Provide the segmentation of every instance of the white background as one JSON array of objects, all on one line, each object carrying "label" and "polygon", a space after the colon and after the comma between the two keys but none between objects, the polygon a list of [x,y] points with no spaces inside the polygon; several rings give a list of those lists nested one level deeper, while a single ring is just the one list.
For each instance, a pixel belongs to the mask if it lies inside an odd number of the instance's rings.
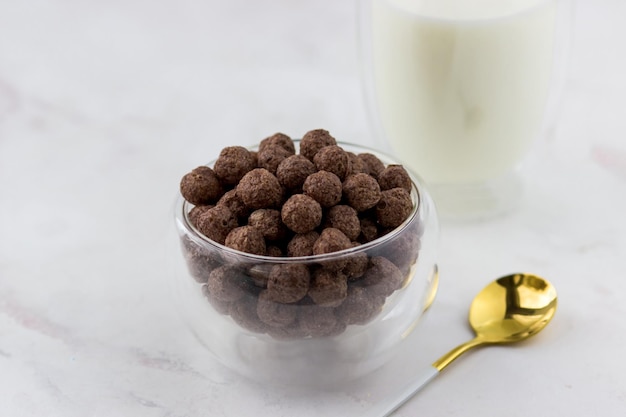
[{"label": "white background", "polygon": [[472,336],[465,319],[472,296],[493,278],[522,269],[549,277],[559,291],[559,311],[545,332],[520,346],[486,348],[464,356],[396,414],[400,416],[530,416],[623,416],[626,409],[625,317],[626,313],[626,79],[626,2],[619,0],[578,0],[574,21],[571,55],[560,112],[550,135],[538,143],[524,168],[530,185],[521,208],[509,216],[471,224],[442,223],[440,250],[441,285],[437,299],[423,324],[392,363],[372,377],[336,391],[302,393],[253,384],[214,364],[179,320],[167,290],[171,212],[180,177],[191,168],[211,160],[227,144],[250,145],[279,130],[296,138],[312,128],[325,128],[342,141],[373,144],[361,95],[356,48],[355,9],[353,1],[233,0],[0,1],[0,416],[366,416],[371,405],[392,397],[398,386],[453,346]]}]

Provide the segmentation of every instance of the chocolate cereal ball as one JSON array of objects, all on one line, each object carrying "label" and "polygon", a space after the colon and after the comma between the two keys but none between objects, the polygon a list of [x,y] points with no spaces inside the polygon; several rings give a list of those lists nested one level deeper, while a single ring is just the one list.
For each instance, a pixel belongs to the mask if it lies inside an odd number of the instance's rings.
[{"label": "chocolate cereal ball", "polygon": [[284,327],[290,325],[296,320],[297,312],[297,307],[292,304],[288,304],[277,302],[271,299],[271,295],[268,290],[264,290],[259,295],[257,306],[257,314],[260,320],[269,325],[275,327]]},{"label": "chocolate cereal ball", "polygon": [[313,247],[313,254],[316,255],[326,254],[339,251],[345,249],[352,247],[352,244],[350,240],[341,230],[334,228],[325,228],[321,233],[319,238],[316,241]]},{"label": "chocolate cereal ball", "polygon": [[263,168],[256,168],[244,175],[236,188],[236,192],[247,207],[253,210],[263,208],[272,208],[279,207],[283,196],[283,190],[277,178],[267,170]]},{"label": "chocolate cereal ball", "polygon": [[421,244],[420,237],[412,230],[406,229],[403,233],[398,236],[381,250],[380,255],[383,256],[392,262],[404,273],[407,274],[411,266],[417,259]]},{"label": "chocolate cereal ball", "polygon": [[347,151],[349,162],[349,171],[346,175],[346,177],[353,174],[360,173],[364,173],[369,174],[369,168],[362,159],[359,158],[355,153]]},{"label": "chocolate cereal ball", "polygon": [[358,173],[350,176],[343,182],[343,193],[349,205],[359,212],[361,212],[371,208],[377,205],[381,196],[381,191],[378,182],[370,175],[362,173]]},{"label": "chocolate cereal ball", "polygon": [[210,239],[224,245],[226,237],[230,232],[231,230],[238,226],[238,222],[236,217],[227,207],[218,205],[203,213],[198,217],[196,226],[201,233]]},{"label": "chocolate cereal ball", "polygon": [[[332,228],[326,228],[321,232],[320,236],[316,241],[313,247],[313,255],[319,255],[326,254],[335,252],[352,247],[351,241],[345,235],[345,234],[338,229]],[[319,263],[329,270],[340,271],[347,265],[347,258],[339,258],[341,259],[326,260]]]},{"label": "chocolate cereal ball", "polygon": [[397,266],[386,258],[381,256],[370,258],[369,266],[363,277],[359,282],[372,295],[388,297],[396,290],[400,288],[404,280],[404,276]]},{"label": "chocolate cereal ball", "polygon": [[315,129],[317,130],[312,130],[304,134],[300,142],[300,154],[313,161],[315,154],[321,149],[326,146],[335,145],[337,144],[335,138],[330,135],[329,132],[323,129]]},{"label": "chocolate cereal ball", "polygon": [[206,283],[209,275],[214,269],[222,265],[220,256],[210,250],[206,250],[201,246],[197,244],[193,241],[185,237],[183,241],[183,244],[185,248],[184,255],[188,269],[192,277],[199,283]]},{"label": "chocolate cereal ball", "polygon": [[261,255],[266,255],[266,247],[265,240],[261,231],[251,226],[247,225],[245,226],[241,226],[234,229],[228,234],[225,240],[225,246],[240,251],[252,254]]},{"label": "chocolate cereal ball", "polygon": [[202,295],[206,298],[215,310],[219,313],[223,315],[228,315],[229,313],[231,303],[228,301],[223,301],[218,299],[212,294],[210,292],[206,283],[201,286],[201,291]]},{"label": "chocolate cereal ball", "polygon": [[308,291],[310,283],[310,274],[306,265],[300,264],[278,264],[273,266],[268,277],[267,288],[268,293],[267,297],[275,302],[286,303],[294,303],[304,298]]},{"label": "chocolate cereal ball", "polygon": [[217,205],[224,206],[228,208],[238,219],[246,219],[250,212],[250,209],[246,206],[242,200],[237,194],[236,189],[232,189],[228,191],[218,200]]},{"label": "chocolate cereal ball", "polygon": [[338,320],[348,325],[354,324],[361,325],[365,324],[372,320],[380,311],[384,302],[385,298],[378,296],[371,296],[369,292],[365,288],[354,285],[349,287],[346,298],[342,304],[335,309],[335,314]]},{"label": "chocolate cereal ball", "polygon": [[306,233],[311,231],[320,225],[322,217],[322,209],[319,203],[309,196],[302,194],[294,194],[286,201],[281,210],[281,218],[284,224],[295,233]]},{"label": "chocolate cereal ball", "polygon": [[215,163],[213,168],[217,176],[223,184],[230,186],[235,186],[246,173],[256,168],[256,162],[254,157],[250,151],[241,146],[230,146],[223,149],[222,150]]},{"label": "chocolate cereal ball", "polygon": [[332,336],[342,332],[346,328],[336,319],[333,308],[312,305],[302,309],[299,311],[298,322],[301,330],[307,335],[314,338]]},{"label": "chocolate cereal ball", "polygon": [[323,207],[330,207],[340,202],[342,195],[342,186],[341,181],[338,176],[330,172],[324,171],[319,171],[306,178],[303,185],[303,192],[304,194],[313,198]]},{"label": "chocolate cereal ball", "polygon": [[404,188],[394,188],[392,189],[383,191],[379,202],[376,206],[376,212],[379,224],[384,227],[389,228],[393,228],[397,227],[407,219],[414,207],[409,194]]},{"label": "chocolate cereal ball", "polygon": [[254,285],[260,288],[267,288],[267,284],[269,277],[270,271],[274,264],[265,263],[250,266],[247,270],[247,274],[250,279]]},{"label": "chocolate cereal ball", "polygon": [[258,151],[257,157],[257,161],[258,167],[267,169],[269,171],[274,174],[276,174],[277,168],[282,161],[294,154],[292,153],[281,146],[276,144],[277,145],[269,145]]},{"label": "chocolate cereal ball", "polygon": [[250,150],[250,153],[252,157],[254,162],[254,166],[257,167],[258,167],[258,151],[254,150]]},{"label": "chocolate cereal ball", "polygon": [[270,146],[277,145],[288,151],[291,155],[295,154],[295,146],[292,140],[288,135],[281,133],[276,133],[262,140],[259,145],[259,152],[263,150],[265,147]]},{"label": "chocolate cereal ball", "polygon": [[258,298],[254,297],[250,297],[242,302],[232,302],[229,309],[229,313],[233,320],[243,328],[255,333],[265,333],[268,329],[269,326],[260,319],[257,313]]},{"label": "chocolate cereal ball", "polygon": [[339,204],[332,207],[331,206],[326,215],[325,227],[332,227],[341,230],[350,240],[355,241],[359,236],[361,232],[361,226],[357,211],[350,206]]},{"label": "chocolate cereal ball", "polygon": [[221,266],[211,272],[208,278],[207,285],[208,292],[216,299],[225,302],[231,302],[236,301],[243,297],[245,293],[241,286],[241,282],[243,278],[239,270],[232,266]]},{"label": "chocolate cereal ball", "polygon": [[301,155],[292,155],[282,161],[278,166],[276,170],[276,175],[280,183],[286,188],[292,190],[300,189],[308,176],[316,172],[316,168],[313,162]]},{"label": "chocolate cereal ball", "polygon": [[287,245],[287,256],[292,257],[309,256],[313,255],[313,246],[315,242],[319,237],[318,233],[314,231],[294,235]]},{"label": "chocolate cereal ball", "polygon": [[357,156],[367,167],[368,173],[376,179],[378,179],[379,174],[384,170],[385,166],[383,162],[376,156],[370,153],[362,153]]},{"label": "chocolate cereal ball", "polygon": [[258,209],[251,213],[248,219],[248,225],[253,227],[260,231],[265,239],[272,241],[276,241],[284,239],[287,235],[287,229],[281,219],[281,211],[274,209]]},{"label": "chocolate cereal ball", "polygon": [[314,156],[313,161],[318,171],[326,171],[331,172],[338,176],[340,180],[343,180],[351,169],[350,166],[350,160],[346,151],[345,151],[339,146],[335,145],[332,145],[321,148]]},{"label": "chocolate cereal ball", "polygon": [[361,233],[358,240],[362,243],[366,243],[374,240],[379,237],[379,233],[377,224],[375,219],[368,217],[361,217],[360,222]]},{"label": "chocolate cereal ball", "polygon": [[[358,253],[354,253],[347,256],[347,262],[345,266],[342,271],[347,277],[349,281],[353,281],[357,280],[363,276],[368,267],[369,262],[369,258],[366,252],[360,252]],[[360,246],[360,243],[356,242],[352,242],[352,248]]]},{"label": "chocolate cereal ball", "polygon": [[191,223],[192,224],[197,227],[197,221],[201,214],[214,207],[214,205],[199,205],[195,206],[190,210],[188,214],[188,218]]},{"label": "chocolate cereal ball", "polygon": [[183,197],[192,204],[196,205],[211,204],[216,202],[223,192],[218,178],[213,169],[206,166],[200,166],[183,176],[180,183],[180,190]]},{"label": "chocolate cereal ball", "polygon": [[267,248],[266,252],[266,256],[275,257],[280,257],[284,256],[283,251],[280,247],[273,245],[268,245]]},{"label": "chocolate cereal ball", "polygon": [[328,307],[335,307],[341,304],[347,295],[348,283],[347,276],[341,272],[329,270],[323,268],[315,271],[312,277],[309,290],[307,295],[318,305]]},{"label": "chocolate cereal ball", "polygon": [[402,188],[410,193],[412,188],[412,182],[408,173],[402,165],[388,165],[380,174],[378,180],[381,190],[388,190],[394,188]]}]

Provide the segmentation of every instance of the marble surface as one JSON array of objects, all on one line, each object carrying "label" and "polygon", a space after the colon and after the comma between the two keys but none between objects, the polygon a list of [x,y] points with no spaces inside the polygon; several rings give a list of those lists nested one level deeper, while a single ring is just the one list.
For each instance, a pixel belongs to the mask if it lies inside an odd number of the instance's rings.
[{"label": "marble surface", "polygon": [[323,127],[342,140],[372,144],[361,94],[355,42],[354,4],[350,1],[227,0],[113,0],[109,1],[33,0],[0,2],[0,416],[32,416],[367,416],[372,406],[392,396],[399,386],[450,348],[472,336],[465,319],[472,296],[492,278],[522,269],[549,277],[559,291],[559,310],[548,330],[523,345],[487,348],[467,354],[395,415],[622,416],[626,407],[626,364],[622,354],[626,339],[626,109],[626,61],[624,51],[626,3],[621,0],[578,0],[574,24],[572,50],[560,113],[548,137],[539,142],[523,168],[528,181],[527,195],[518,210],[507,216],[476,223],[442,223],[440,249],[441,286],[437,299],[427,317],[391,364],[370,377],[336,390],[301,392],[254,384],[214,364],[191,335],[173,308],[168,288],[172,206],[180,177],[190,168],[212,159],[224,144],[252,144],[278,130],[297,137],[312,128]]}]

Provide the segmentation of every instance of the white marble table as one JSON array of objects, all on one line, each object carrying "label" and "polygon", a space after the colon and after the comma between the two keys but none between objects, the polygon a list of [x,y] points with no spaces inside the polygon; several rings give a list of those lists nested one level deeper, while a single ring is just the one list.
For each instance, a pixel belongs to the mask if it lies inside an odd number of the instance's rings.
[{"label": "white marble table", "polygon": [[440,254],[441,288],[431,312],[394,362],[368,379],[332,392],[299,393],[252,384],[212,362],[181,322],[171,304],[166,283],[172,204],[180,176],[192,167],[212,159],[224,144],[251,144],[278,130],[296,136],[321,126],[345,141],[370,143],[356,64],[354,12],[352,1],[155,0],[149,1],[6,0],[0,3],[0,416],[33,416],[362,416],[423,366],[471,335],[465,320],[471,297],[492,278],[522,269],[549,277],[559,291],[559,310],[548,330],[521,346],[487,348],[472,353],[456,363],[403,408],[396,415],[622,416],[626,410],[626,323],[626,91],[624,50],[626,3],[620,0],[579,0],[574,30],[573,54],[561,113],[552,135],[537,146],[525,167],[529,184],[527,198],[514,214],[486,222],[442,225]]}]

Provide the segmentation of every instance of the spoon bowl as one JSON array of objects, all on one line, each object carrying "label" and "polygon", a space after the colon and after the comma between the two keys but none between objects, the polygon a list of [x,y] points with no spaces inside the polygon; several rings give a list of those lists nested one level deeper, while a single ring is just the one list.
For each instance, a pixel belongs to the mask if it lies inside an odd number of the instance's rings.
[{"label": "spoon bowl", "polygon": [[547,281],[534,275],[526,274],[515,274],[500,278],[490,284],[481,291],[474,300],[470,308],[469,321],[477,336],[493,343],[500,343],[515,342],[531,336],[542,330],[552,318],[556,310],[556,289]]}]

